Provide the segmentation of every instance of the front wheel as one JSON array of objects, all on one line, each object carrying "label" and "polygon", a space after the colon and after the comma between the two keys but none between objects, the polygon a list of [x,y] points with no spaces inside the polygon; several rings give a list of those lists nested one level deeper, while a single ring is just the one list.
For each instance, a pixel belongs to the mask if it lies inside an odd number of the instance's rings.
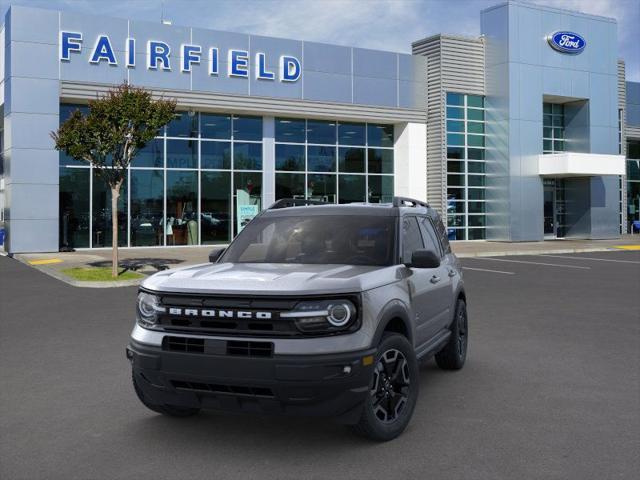
[{"label": "front wheel", "polygon": [[397,334],[385,334],[378,348],[376,355],[375,366],[370,385],[369,394],[364,402],[362,414],[357,424],[352,427],[355,432],[376,441],[386,441],[394,439],[402,433],[411,419],[417,399],[419,390],[418,366],[413,348],[409,342],[404,336]]},{"label": "front wheel", "polygon": [[435,355],[435,359],[438,366],[444,370],[460,370],[465,364],[468,342],[468,322],[466,304],[464,300],[458,298],[454,319],[450,328],[451,334],[449,340],[442,350]]}]

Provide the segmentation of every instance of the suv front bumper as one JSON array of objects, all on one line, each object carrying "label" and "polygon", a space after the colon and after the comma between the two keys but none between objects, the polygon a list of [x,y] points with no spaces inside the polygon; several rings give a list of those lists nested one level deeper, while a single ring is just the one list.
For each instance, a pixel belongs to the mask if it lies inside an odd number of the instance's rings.
[{"label": "suv front bumper", "polygon": [[127,348],[127,357],[131,360],[135,380],[145,396],[153,403],[189,407],[246,412],[295,415],[340,417],[344,423],[353,423],[359,418],[360,408],[368,393],[374,363],[375,349],[339,354],[304,355],[276,355],[266,358],[166,351],[160,347],[141,344],[132,339]]}]

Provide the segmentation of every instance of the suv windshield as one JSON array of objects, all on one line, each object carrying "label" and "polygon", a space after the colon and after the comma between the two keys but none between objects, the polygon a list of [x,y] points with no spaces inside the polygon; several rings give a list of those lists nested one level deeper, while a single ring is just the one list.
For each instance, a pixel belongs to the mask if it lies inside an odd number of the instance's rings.
[{"label": "suv windshield", "polygon": [[268,216],[256,218],[247,225],[229,247],[220,261],[238,263],[285,263],[308,264],[338,264],[384,266],[393,264],[396,217],[386,216],[313,215],[309,216]]}]

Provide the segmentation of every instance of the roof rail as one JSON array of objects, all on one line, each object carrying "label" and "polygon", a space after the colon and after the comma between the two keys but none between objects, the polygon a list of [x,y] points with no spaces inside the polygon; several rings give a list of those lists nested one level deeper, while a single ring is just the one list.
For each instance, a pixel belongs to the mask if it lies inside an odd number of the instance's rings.
[{"label": "roof rail", "polygon": [[425,202],[420,201],[412,198],[398,196],[394,196],[392,204],[393,207],[402,207],[406,206],[411,207],[416,207],[421,206],[429,209],[429,205]]},{"label": "roof rail", "polygon": [[299,206],[322,205],[326,205],[329,203],[324,201],[305,199],[285,198],[278,200],[269,207],[268,210],[275,209],[294,207]]}]

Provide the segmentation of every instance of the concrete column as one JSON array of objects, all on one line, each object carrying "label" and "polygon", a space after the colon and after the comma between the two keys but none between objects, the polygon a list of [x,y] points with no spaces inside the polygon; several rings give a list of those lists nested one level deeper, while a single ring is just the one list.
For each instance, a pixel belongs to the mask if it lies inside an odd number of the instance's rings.
[{"label": "concrete column", "polygon": [[422,123],[408,123],[395,124],[394,132],[395,136],[394,153],[394,195],[405,196],[419,200],[426,201],[427,195],[426,138],[426,125]]},{"label": "concrete column", "polygon": [[57,45],[58,39],[58,12],[12,6],[5,16],[4,66],[5,70],[4,86],[4,116],[5,178],[7,222],[7,250],[12,253],[57,251],[59,246],[58,234],[59,194],[59,157],[49,133],[57,129],[59,121],[59,78]]}]

